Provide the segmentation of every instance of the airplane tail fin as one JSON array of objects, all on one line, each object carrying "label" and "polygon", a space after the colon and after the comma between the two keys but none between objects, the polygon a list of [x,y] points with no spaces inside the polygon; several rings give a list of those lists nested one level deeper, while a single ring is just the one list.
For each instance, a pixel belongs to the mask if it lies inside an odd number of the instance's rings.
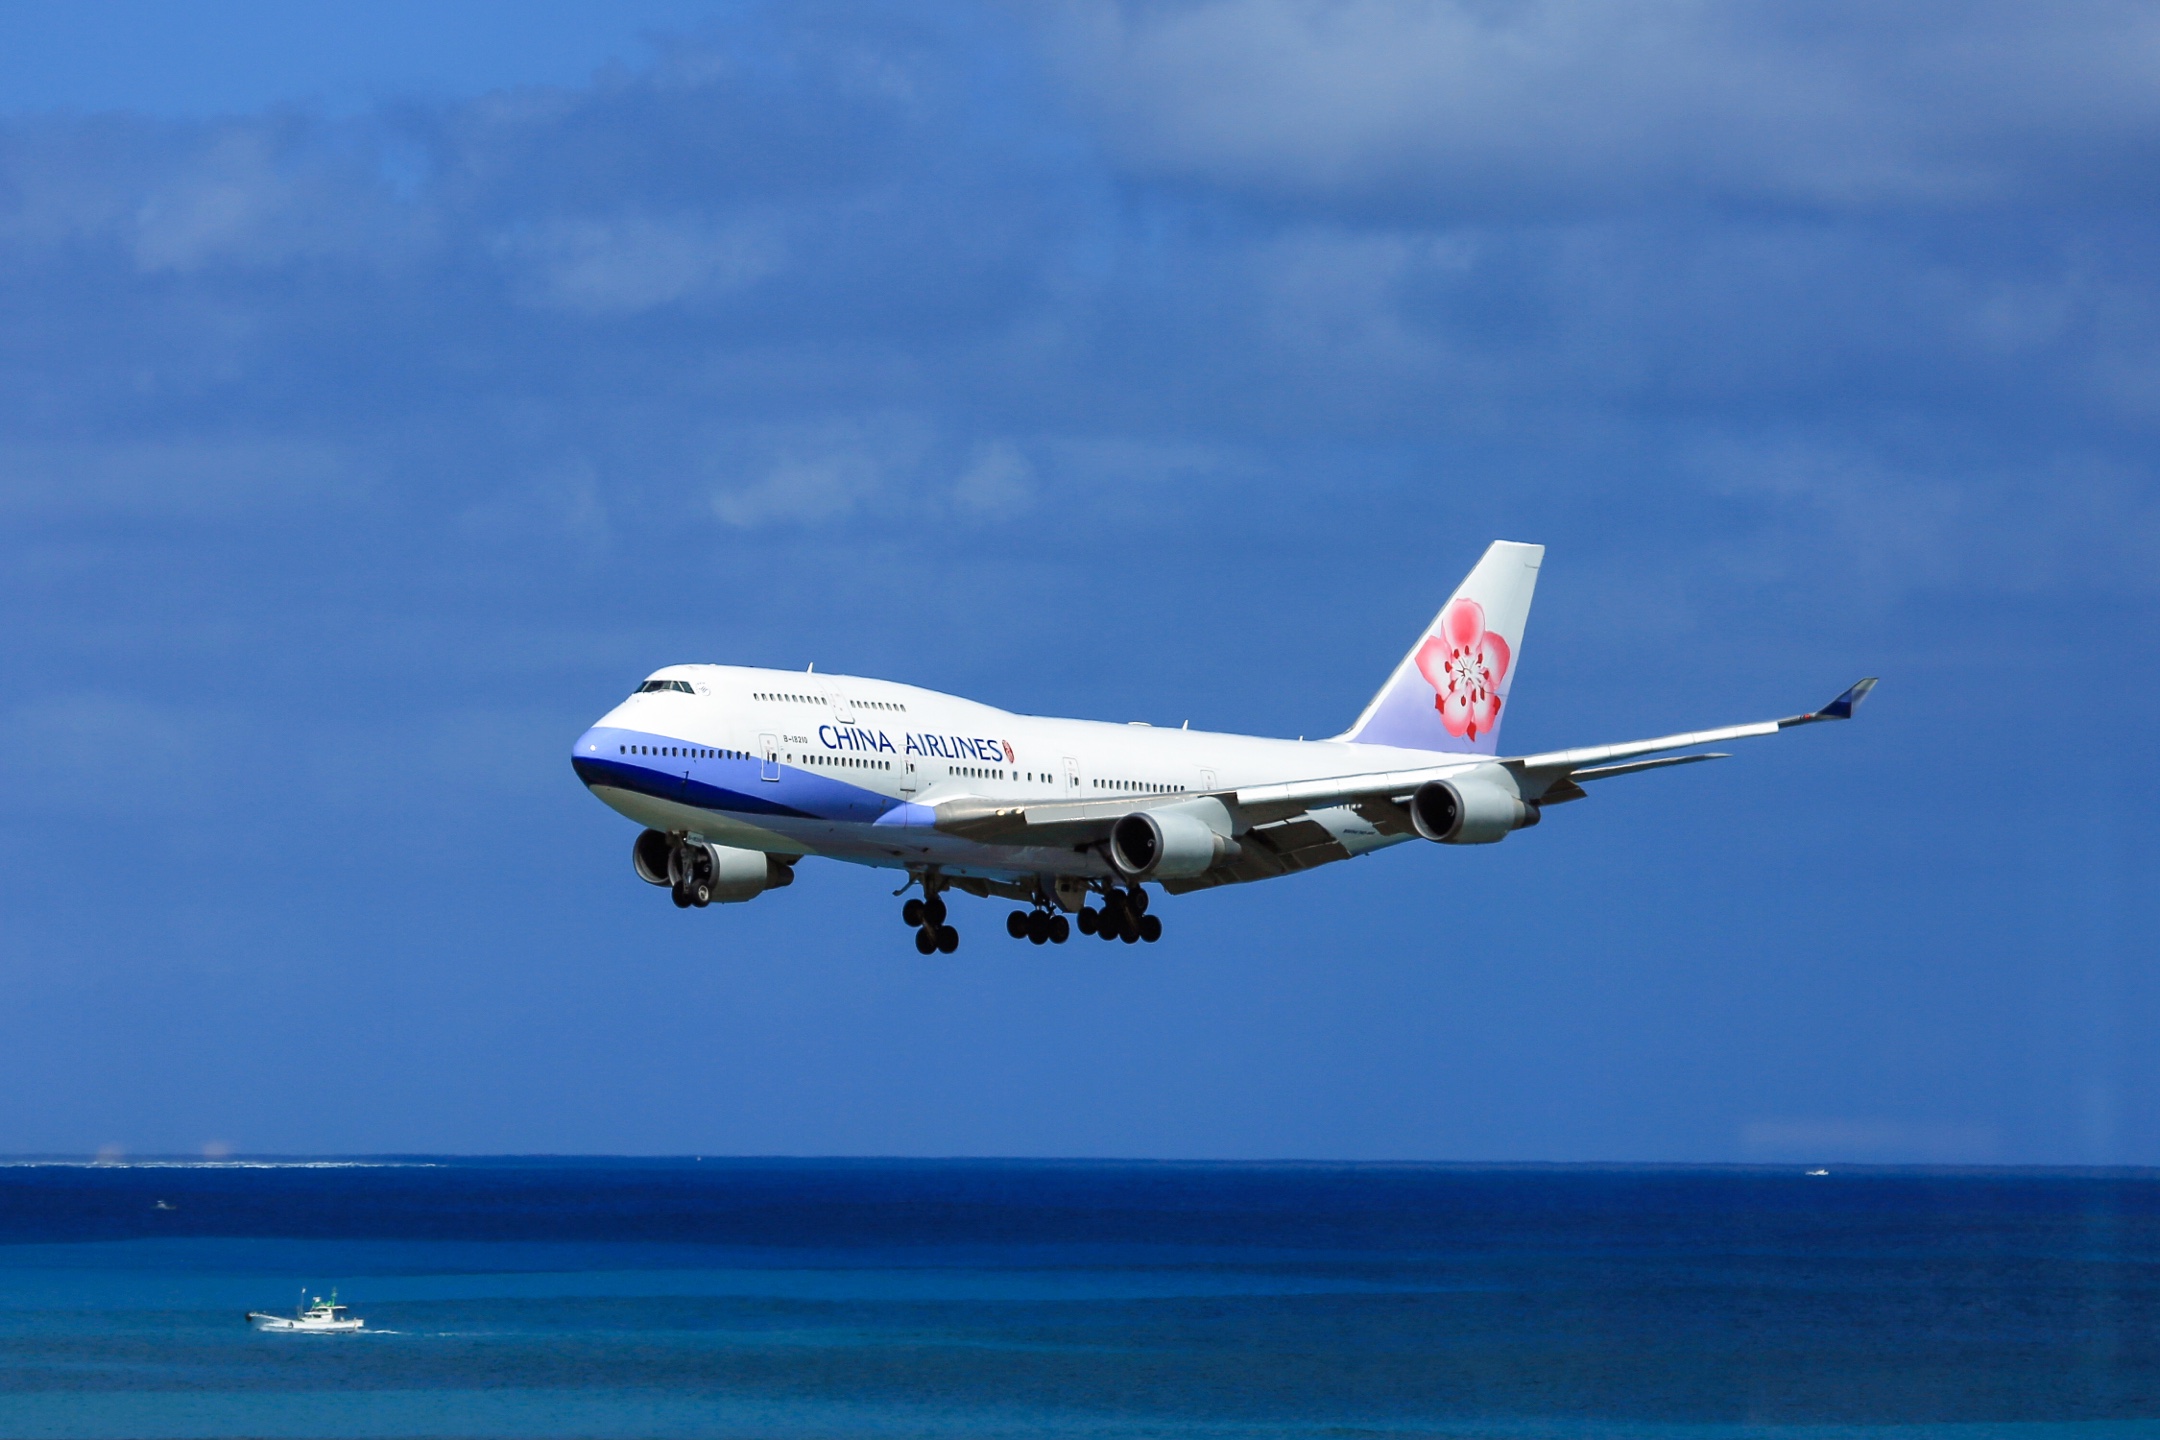
[{"label": "airplane tail fin", "polygon": [[1455,753],[1495,754],[1504,705],[1518,665],[1523,636],[1544,549],[1541,545],[1494,541],[1349,730],[1336,739]]}]

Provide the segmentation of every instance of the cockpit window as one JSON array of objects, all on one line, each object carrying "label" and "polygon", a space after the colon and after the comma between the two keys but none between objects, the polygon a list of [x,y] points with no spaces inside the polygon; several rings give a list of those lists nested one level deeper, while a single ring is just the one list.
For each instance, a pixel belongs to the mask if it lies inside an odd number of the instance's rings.
[{"label": "cockpit window", "polygon": [[647,693],[672,691],[687,694],[695,694],[693,686],[685,681],[673,679],[659,680],[644,681],[636,693]]}]

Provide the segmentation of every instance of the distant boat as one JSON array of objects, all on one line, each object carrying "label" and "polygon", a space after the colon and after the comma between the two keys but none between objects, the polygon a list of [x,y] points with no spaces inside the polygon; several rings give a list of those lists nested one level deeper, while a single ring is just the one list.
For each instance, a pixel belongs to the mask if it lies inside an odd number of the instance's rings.
[{"label": "distant boat", "polygon": [[1816,1168],[1807,1171],[1806,1174],[1811,1177],[1816,1177],[1827,1176],[1829,1173],[1826,1168]]},{"label": "distant boat", "polygon": [[350,1315],[347,1307],[337,1303],[337,1293],[335,1288],[327,1301],[318,1296],[290,1317],[264,1312],[248,1312],[246,1319],[259,1330],[317,1333],[351,1333],[360,1331],[366,1322]]}]

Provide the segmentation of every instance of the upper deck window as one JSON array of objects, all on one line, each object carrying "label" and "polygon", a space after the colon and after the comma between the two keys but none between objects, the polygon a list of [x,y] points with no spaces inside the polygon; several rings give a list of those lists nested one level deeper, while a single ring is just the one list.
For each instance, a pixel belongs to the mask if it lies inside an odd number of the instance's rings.
[{"label": "upper deck window", "polygon": [[674,679],[656,680],[645,681],[635,693],[674,692],[694,694],[694,688],[689,682]]}]

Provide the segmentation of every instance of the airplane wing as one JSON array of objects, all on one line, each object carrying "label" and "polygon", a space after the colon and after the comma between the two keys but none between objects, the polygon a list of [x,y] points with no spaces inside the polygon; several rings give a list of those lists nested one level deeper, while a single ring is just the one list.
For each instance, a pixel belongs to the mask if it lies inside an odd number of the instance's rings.
[{"label": "airplane wing", "polygon": [[1598,747],[1579,748],[1505,760],[1500,762],[1517,773],[1525,797],[1549,804],[1581,797],[1580,782],[1727,756],[1716,752],[1639,761],[1636,757],[1776,733],[1782,730],[1821,721],[1849,719],[1879,679],[1866,676],[1819,710],[1773,720]]},{"label": "airplane wing", "polygon": [[[1638,759],[1668,751],[1775,733],[1800,725],[1847,718],[1878,681],[1871,676],[1853,685],[1819,710],[1774,720],[1671,735],[1612,745],[1582,748],[1488,761],[1478,757],[1451,758],[1445,765],[1374,774],[1346,776],[1243,789],[1219,797],[1254,824],[1328,806],[1401,801],[1425,782],[1480,765],[1496,763],[1514,773],[1524,799],[1546,804],[1582,797],[1581,782],[1729,756],[1716,752]],[[1406,813],[1400,819],[1404,834],[1410,830]]]},{"label": "airplane wing", "polygon": [[[1849,718],[1878,680],[1868,676],[1818,710],[1774,720],[1664,736],[1644,740],[1493,760],[1475,756],[1451,756],[1443,764],[1213,792],[1230,812],[1241,842],[1247,834],[1305,821],[1315,832],[1327,832],[1306,818],[1311,811],[1342,807],[1354,808],[1384,835],[1415,833],[1405,803],[1421,784],[1478,767],[1498,764],[1514,774],[1523,799],[1542,805],[1583,798],[1582,782],[1726,757],[1720,752],[1662,755],[1669,751],[1770,734],[1801,725]],[[1116,820],[1137,810],[1177,806],[1207,797],[1188,794],[1009,804],[962,797],[936,806],[936,829],[998,843],[1084,846],[1105,839]],[[1348,853],[1336,840],[1293,830],[1274,837],[1286,858],[1284,869],[1311,868],[1288,858],[1305,851],[1333,849],[1325,858],[1344,858]]]}]

